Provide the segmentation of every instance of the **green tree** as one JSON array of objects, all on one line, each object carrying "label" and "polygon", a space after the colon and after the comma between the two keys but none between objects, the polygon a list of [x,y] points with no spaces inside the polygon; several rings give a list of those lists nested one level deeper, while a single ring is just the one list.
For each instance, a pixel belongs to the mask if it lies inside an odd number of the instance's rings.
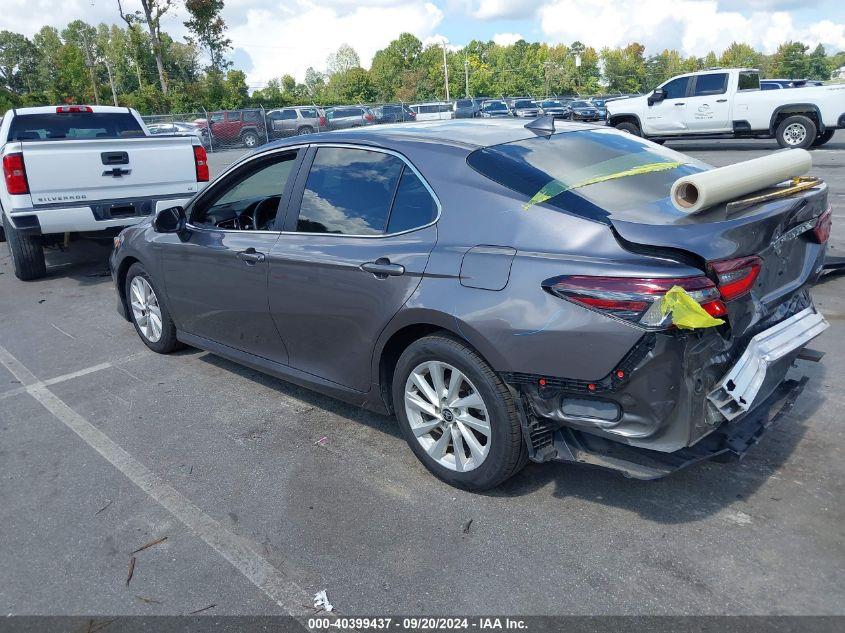
[{"label": "green tree", "polygon": [[38,63],[38,51],[31,41],[23,35],[7,31],[0,31],[0,85],[10,92],[16,94],[20,94],[24,92],[33,90],[33,82]]},{"label": "green tree", "polygon": [[384,101],[394,100],[402,87],[408,73],[415,71],[419,66],[421,53],[423,48],[420,40],[411,34],[403,33],[385,48],[378,51],[374,56],[370,71],[371,78],[376,90],[378,99]]},{"label": "green tree", "polygon": [[327,60],[327,74],[331,76],[338,73],[343,73],[354,68],[360,67],[360,59],[356,51],[348,44],[344,43],[339,47],[335,53],[331,54]]},{"label": "green tree", "polygon": [[644,47],[637,43],[632,43],[621,49],[612,49],[606,48],[602,50],[601,57],[604,64],[604,72],[608,87],[612,91],[616,91],[625,93],[636,92],[654,87],[646,85],[646,72],[645,61],[643,57]]},{"label": "green tree", "polygon": [[770,61],[770,67],[769,71],[773,77],[798,79],[808,77],[810,70],[810,65],[808,56],[806,54],[808,47],[802,43],[798,42],[788,42],[780,45]]},{"label": "green tree", "polygon": [[225,36],[227,27],[221,15],[224,5],[224,0],[185,0],[185,7],[192,18],[184,23],[194,36],[186,39],[195,42],[207,51],[212,69],[223,71],[230,67],[232,63],[225,59],[226,52],[231,48],[231,40]]},{"label": "green tree", "polygon": [[95,28],[81,20],[74,20],[62,31],[62,37],[66,43],[74,45],[82,51],[86,68],[88,72],[95,105],[100,105],[100,95],[98,71],[99,61],[99,52],[97,48],[97,32]]},{"label": "green tree", "polygon": [[340,103],[368,103],[374,101],[376,97],[376,90],[367,71],[359,67],[355,67],[342,72],[336,72],[330,76],[327,88],[327,93],[333,101]]},{"label": "green tree", "polygon": [[118,0],[118,7],[121,18],[130,26],[134,24],[146,24],[147,26],[155,60],[161,89],[164,95],[168,95],[168,87],[164,68],[161,32],[161,18],[172,6],[174,0],[140,0],[142,9],[131,13],[125,13],[122,6],[121,0]]},{"label": "green tree", "polygon": [[732,68],[760,68],[763,55],[748,45],[743,43],[733,42],[723,52],[720,58],[720,64],[725,67]]},{"label": "green tree", "polygon": [[810,53],[808,60],[808,72],[807,77],[811,79],[825,80],[830,80],[832,68],[826,53],[825,49],[822,44],[818,44],[816,48]]}]

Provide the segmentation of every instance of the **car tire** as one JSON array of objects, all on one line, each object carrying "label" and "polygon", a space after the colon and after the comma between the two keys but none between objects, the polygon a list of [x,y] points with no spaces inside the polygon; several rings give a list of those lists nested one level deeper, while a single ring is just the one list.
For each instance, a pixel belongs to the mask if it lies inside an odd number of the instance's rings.
[{"label": "car tire", "polygon": [[636,136],[641,136],[641,132],[640,128],[636,124],[629,122],[625,121],[617,124],[614,127],[619,130],[629,133]]},{"label": "car tire", "polygon": [[296,132],[296,135],[303,135],[310,134],[314,132],[313,128],[310,126],[303,126],[299,128],[298,128]]},{"label": "car tire", "polygon": [[[527,449],[515,403],[507,387],[486,362],[473,350],[461,341],[446,335],[430,335],[415,341],[400,356],[393,376],[392,393],[396,415],[405,438],[414,454],[432,474],[450,485],[472,491],[483,491],[497,486],[518,472],[527,462]],[[440,376],[444,379],[442,395],[447,397],[451,381],[458,371],[458,384],[450,401],[442,398],[436,417],[408,403],[408,397],[414,402],[422,400],[430,412],[436,382],[428,368],[440,367]],[[417,380],[425,380],[431,392],[430,398],[418,386]],[[454,436],[459,440],[462,459],[455,450]],[[467,406],[454,405],[459,402],[472,403]],[[464,424],[464,420],[471,420],[473,425]],[[420,432],[430,426],[430,433]],[[482,432],[485,420],[487,433]]]},{"label": "car tire", "polygon": [[803,115],[793,115],[787,117],[781,121],[776,130],[776,139],[781,148],[797,148],[806,149],[812,146],[818,135],[815,123],[809,118]]},{"label": "car tire", "polygon": [[812,145],[814,147],[819,147],[825,144],[832,139],[835,132],[835,130],[827,130],[823,133],[817,136]]},{"label": "car tire", "polygon": [[30,281],[44,277],[47,271],[43,246],[41,236],[27,235],[21,234],[9,221],[3,213],[3,227],[10,252],[15,276],[22,281]]},{"label": "car tire", "polygon": [[[148,348],[157,353],[167,354],[172,352],[184,346],[177,339],[177,332],[161,293],[152,279],[141,264],[136,262],[128,270],[125,278],[124,291],[128,314],[140,338]],[[145,297],[136,293],[137,288],[136,284],[147,287],[153,295]],[[154,320],[156,315],[153,306],[158,308],[158,316],[160,323],[157,337]],[[145,311],[148,320],[144,323],[141,317]],[[138,302],[139,297],[143,297],[144,301]]]},{"label": "car tire", "polygon": [[251,149],[259,145],[259,139],[257,134],[253,132],[247,132],[242,135],[241,140],[245,147]]}]

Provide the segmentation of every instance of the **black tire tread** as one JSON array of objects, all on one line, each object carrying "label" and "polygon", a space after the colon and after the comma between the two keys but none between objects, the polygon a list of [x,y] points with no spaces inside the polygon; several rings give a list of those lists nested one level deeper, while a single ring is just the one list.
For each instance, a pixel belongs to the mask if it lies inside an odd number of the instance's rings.
[{"label": "black tire tread", "polygon": [[3,227],[11,254],[14,273],[17,278],[23,281],[30,281],[44,277],[47,273],[45,256],[40,237],[34,236],[20,235],[16,229],[11,225],[3,213]]},{"label": "black tire tread", "polygon": [[[807,149],[813,146],[817,136],[817,128],[814,122],[809,117],[799,114],[786,116],[778,125],[776,131],[776,139],[780,147],[785,148],[796,148]],[[805,126],[807,130],[807,136],[804,142],[800,145],[788,145],[782,139],[782,135],[788,125],[799,122]]]}]

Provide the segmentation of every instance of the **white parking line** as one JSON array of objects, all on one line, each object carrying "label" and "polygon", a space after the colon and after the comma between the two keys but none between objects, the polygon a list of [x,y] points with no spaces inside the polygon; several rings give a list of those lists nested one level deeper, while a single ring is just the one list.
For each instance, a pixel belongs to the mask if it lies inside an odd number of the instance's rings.
[{"label": "white parking line", "polygon": [[4,347],[0,346],[0,361],[22,384],[24,389],[53,415],[141,489],[229,562],[252,583],[289,614],[301,613],[312,600],[311,595],[287,577],[251,547],[246,540],[230,532],[145,466],[65,403]]}]

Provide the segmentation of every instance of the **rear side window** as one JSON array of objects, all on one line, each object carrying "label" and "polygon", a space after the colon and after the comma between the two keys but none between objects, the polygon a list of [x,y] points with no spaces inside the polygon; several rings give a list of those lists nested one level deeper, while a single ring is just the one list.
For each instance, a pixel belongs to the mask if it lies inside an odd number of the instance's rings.
[{"label": "rear side window", "polygon": [[473,106],[473,102],[470,100],[458,100],[457,102],[457,106],[461,108],[468,108]]},{"label": "rear side window", "polygon": [[122,138],[144,136],[143,130],[132,114],[127,113],[60,113],[26,114],[15,116],[12,121],[9,133],[9,141],[24,141],[103,138]]},{"label": "rear side window", "polygon": [[303,118],[316,118],[317,114],[316,110],[312,108],[300,108],[300,113]]},{"label": "rear side window", "polygon": [[704,170],[708,166],[688,156],[652,144],[637,137],[609,129],[566,132],[503,144],[476,150],[467,157],[468,164],[482,175],[522,195],[522,210],[529,213],[535,205],[543,204],[556,209],[603,222],[609,217],[633,221],[645,219],[652,223],[658,216],[673,218],[685,216],[676,210],[669,199],[671,185],[679,177]]},{"label": "rear side window", "polygon": [[295,110],[283,110],[279,118],[282,120],[294,120],[298,117]]},{"label": "rear side window", "polygon": [[697,76],[695,85],[694,96],[699,96],[723,94],[726,91],[728,75],[725,73],[717,73]]},{"label": "rear side window", "polygon": [[385,231],[394,194],[404,166],[403,161],[393,155],[380,152],[347,148],[322,147],[318,149],[307,179],[297,224],[297,231],[302,232],[356,235],[377,235]]},{"label": "rear side window", "polygon": [[666,94],[666,98],[673,99],[685,97],[690,78],[688,77],[682,77],[673,80],[664,85],[663,89]]},{"label": "rear side window", "polygon": [[402,174],[396,193],[386,233],[396,233],[424,226],[435,220],[437,213],[437,206],[430,192],[416,174],[406,166]]},{"label": "rear side window", "polygon": [[[760,83],[759,74],[755,72],[740,72],[738,79],[738,90],[755,90],[761,88]],[[764,87],[763,89],[768,89]]]}]

